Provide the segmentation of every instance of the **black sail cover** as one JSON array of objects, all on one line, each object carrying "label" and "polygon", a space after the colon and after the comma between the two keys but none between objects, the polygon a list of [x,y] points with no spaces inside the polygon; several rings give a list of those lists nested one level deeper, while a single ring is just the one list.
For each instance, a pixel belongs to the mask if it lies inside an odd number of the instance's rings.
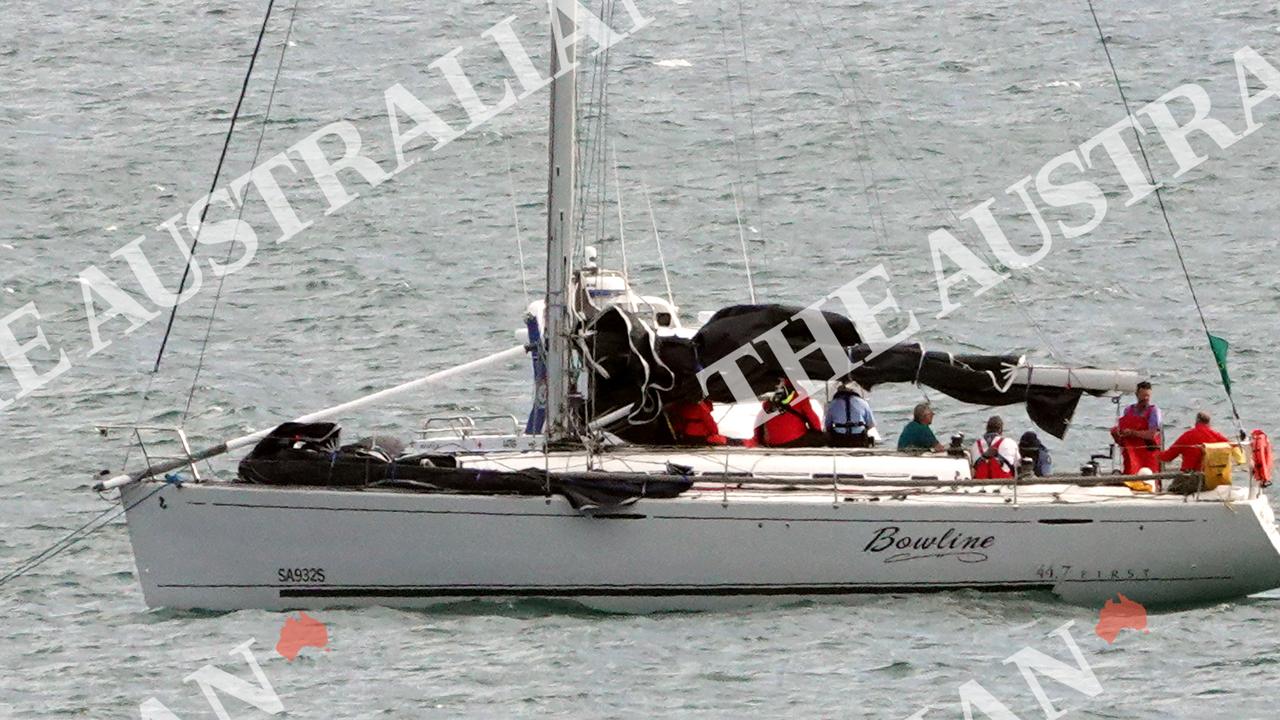
[{"label": "black sail cover", "polygon": [[644,498],[674,498],[690,489],[693,481],[689,468],[668,464],[665,473],[611,472],[551,472],[538,468],[501,470],[459,467],[454,457],[425,455],[392,457],[380,448],[364,442],[343,446],[339,442],[340,428],[332,423],[285,423],[274,429],[239,464],[239,477],[242,482],[267,485],[307,486],[345,489],[388,488],[416,492],[538,496],[562,495],[574,509],[593,512],[624,507]]},{"label": "black sail cover", "polygon": [[[737,305],[718,311],[691,339],[659,335],[637,315],[613,306],[592,319],[582,346],[592,378],[593,416],[600,417],[631,404],[633,410],[607,428],[626,440],[641,443],[665,443],[673,441],[661,410],[666,404],[707,399],[725,404],[736,399],[721,373],[709,374],[705,393],[697,373],[727,357],[738,355],[750,343],[760,358],[740,357],[737,364],[756,397],[771,392],[784,374],[783,363],[763,337],[772,332],[798,354],[816,342],[808,321],[799,318],[805,308],[782,305]],[[1021,360],[1017,355],[961,355],[925,350],[918,344],[901,344],[874,354],[849,318],[825,310],[820,315],[855,367],[850,373],[847,367],[833,367],[824,354],[816,350],[803,355],[798,362],[809,380],[820,381],[848,378],[868,389],[883,383],[919,383],[966,403],[997,406],[1025,403],[1031,421],[1057,438],[1064,437],[1082,393],[1081,389],[1009,383],[1006,373]]]}]

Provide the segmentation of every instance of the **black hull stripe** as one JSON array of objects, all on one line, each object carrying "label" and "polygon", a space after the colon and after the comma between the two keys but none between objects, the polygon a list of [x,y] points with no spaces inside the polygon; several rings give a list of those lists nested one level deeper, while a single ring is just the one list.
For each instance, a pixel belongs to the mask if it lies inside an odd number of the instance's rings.
[{"label": "black hull stripe", "polygon": [[161,589],[246,589],[277,590],[281,598],[412,597],[553,597],[638,596],[653,597],[692,596],[892,594],[941,592],[967,589],[994,592],[1049,590],[1064,584],[1232,581],[1232,576],[1111,579],[1110,578],[1064,579],[1054,582],[1032,581],[879,583],[800,585],[736,584],[685,586],[644,586],[607,584],[584,586],[422,586],[400,585],[350,586],[317,586],[299,587],[270,584],[158,584]]},{"label": "black hull stripe", "polygon": [[374,513],[441,515],[462,515],[516,517],[541,517],[562,518],[585,517],[577,514],[557,513],[530,513],[440,510],[414,510],[404,509],[339,507],[271,505],[240,503],[192,501],[189,505],[209,505],[217,507],[234,507],[252,509],[279,510],[297,510],[331,512]]},{"label": "black hull stripe", "polygon": [[497,588],[439,587],[403,588],[386,587],[342,588],[286,588],[279,591],[280,598],[341,598],[364,597],[374,598],[489,597],[536,597],[551,598],[574,597],[662,597],[685,596],[792,596],[874,594],[934,593],[965,589],[975,589],[991,592],[1011,592],[1041,590],[1052,590],[1053,584],[1033,583],[993,583],[991,584],[817,586],[637,587],[619,587],[597,586],[552,588],[530,587]]},{"label": "black hull stripe", "polygon": [[[985,524],[1016,525],[1041,523],[1052,524],[1076,524],[1080,521],[1056,522],[1050,519],[1005,520],[989,519],[975,520],[886,518],[878,519],[732,516],[711,517],[699,516],[648,515],[652,519],[665,520],[779,522],[812,523],[866,523],[875,524],[898,523],[959,525],[964,524]],[[514,517],[541,517],[567,519],[592,518],[589,514],[497,512],[458,510],[431,510],[278,505],[220,502],[191,501],[186,504],[194,506],[235,507],[239,508],[273,510],[296,510],[330,512],[489,516]],[[1205,519],[1100,519],[1095,522],[1126,524],[1180,523],[1205,522]],[[639,519],[628,517],[624,519]]]}]

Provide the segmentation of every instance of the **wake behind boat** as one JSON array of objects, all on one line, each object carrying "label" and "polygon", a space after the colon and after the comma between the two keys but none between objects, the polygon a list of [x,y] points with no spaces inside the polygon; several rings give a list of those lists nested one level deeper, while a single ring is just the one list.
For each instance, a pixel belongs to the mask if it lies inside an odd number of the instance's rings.
[{"label": "wake behind boat", "polygon": [[[1082,398],[1134,391],[1139,377],[1130,371],[1032,365],[1019,356],[932,353],[915,344],[881,345],[866,342],[855,319],[831,311],[761,304],[730,307],[686,327],[673,300],[642,296],[620,275],[594,266],[575,234],[577,80],[572,43],[552,53],[546,299],[531,307],[522,346],[263,431],[193,452],[179,429],[181,456],[166,461],[149,454],[146,468],[98,482],[97,490],[120,489],[145,600],[152,607],[227,609],[384,605],[419,607],[470,599],[557,598],[609,609],[666,610],[898,592],[1044,590],[1071,602],[1094,604],[1120,593],[1147,605],[1211,602],[1280,587],[1280,532],[1262,487],[1271,468],[1262,462],[1210,482],[1205,472],[1109,474],[1097,463],[1078,474],[1037,477],[1017,468],[1008,479],[974,478],[974,458],[963,444],[921,452],[860,448],[750,446],[759,402],[784,377],[819,385],[916,383],[983,407],[1021,404],[1040,428],[1061,438]],[[490,365],[513,361],[528,353],[533,358],[538,400],[526,424],[495,431],[473,417],[429,420],[416,441],[402,448],[376,438],[346,445],[331,418]],[[719,444],[686,444],[669,422],[672,406],[707,402],[723,428],[747,426]],[[251,446],[233,483],[201,478],[199,461]],[[569,16],[552,11],[557,40],[575,29]],[[1158,493],[1161,480],[1189,491]]]}]

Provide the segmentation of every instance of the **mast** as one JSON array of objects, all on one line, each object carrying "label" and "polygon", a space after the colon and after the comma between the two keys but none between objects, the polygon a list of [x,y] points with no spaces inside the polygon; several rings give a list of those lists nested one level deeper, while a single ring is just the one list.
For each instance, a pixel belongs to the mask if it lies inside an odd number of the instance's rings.
[{"label": "mast", "polygon": [[[570,334],[573,328],[571,256],[574,244],[573,231],[576,152],[576,50],[574,41],[565,42],[565,36],[576,32],[576,18],[569,18],[560,8],[561,3],[553,0],[549,5],[551,17],[551,75],[553,79],[550,105],[546,296],[545,303],[545,324],[547,387],[547,440],[549,444],[571,439],[576,436],[570,398],[572,383]],[[569,6],[576,10],[578,4],[572,2]],[[565,23],[573,24],[566,33]]]}]

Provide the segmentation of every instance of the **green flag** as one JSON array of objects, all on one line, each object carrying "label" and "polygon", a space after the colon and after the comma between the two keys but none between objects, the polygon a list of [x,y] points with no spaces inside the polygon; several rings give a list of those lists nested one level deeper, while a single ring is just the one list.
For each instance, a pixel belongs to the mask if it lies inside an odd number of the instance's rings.
[{"label": "green flag", "polygon": [[1231,382],[1227,367],[1227,359],[1229,347],[1229,342],[1225,339],[1208,333],[1209,343],[1221,375],[1223,384],[1228,394],[1231,394]]}]

